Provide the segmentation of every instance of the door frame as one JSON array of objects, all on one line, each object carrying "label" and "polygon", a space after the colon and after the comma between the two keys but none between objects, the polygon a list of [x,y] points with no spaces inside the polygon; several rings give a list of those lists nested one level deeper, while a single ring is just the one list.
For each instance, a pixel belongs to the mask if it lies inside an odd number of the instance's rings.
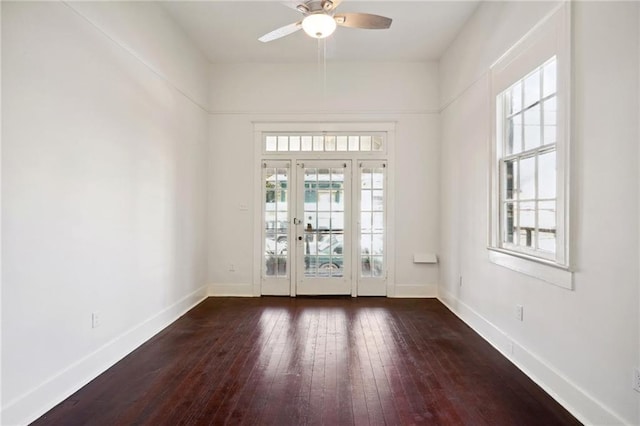
[{"label": "door frame", "polygon": [[[253,250],[253,297],[261,297],[262,270],[264,251],[264,243],[262,239],[262,230],[264,223],[262,192],[263,188],[261,165],[264,161],[277,160],[290,160],[293,168],[298,160],[351,160],[352,180],[352,201],[359,190],[357,179],[358,161],[383,160],[387,163],[386,178],[386,245],[385,249],[386,259],[386,297],[395,297],[395,229],[394,171],[395,122],[284,122],[268,121],[262,122],[254,121],[253,125],[254,147],[254,193],[253,208],[249,210],[253,216],[254,227]],[[330,132],[347,133],[372,132],[385,133],[385,150],[377,152],[347,151],[325,152],[319,153],[306,151],[286,152],[266,152],[263,145],[263,134],[268,133],[310,133]],[[353,298],[359,295],[372,295],[358,289],[360,283],[358,257],[352,257],[351,277]],[[289,296],[296,297],[296,266],[289,256]],[[351,215],[352,234],[357,229],[359,213],[354,210]],[[355,240],[352,245],[352,253],[359,244]],[[290,230],[290,239],[294,235]],[[293,215],[288,218],[292,222]],[[296,194],[291,202],[294,203]]]}]

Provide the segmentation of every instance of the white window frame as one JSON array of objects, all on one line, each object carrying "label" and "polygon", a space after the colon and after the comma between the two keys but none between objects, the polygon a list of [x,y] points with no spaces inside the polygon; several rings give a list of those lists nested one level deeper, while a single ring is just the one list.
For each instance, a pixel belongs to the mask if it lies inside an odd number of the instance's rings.
[{"label": "white window frame", "polygon": [[[490,72],[491,122],[491,170],[489,252],[489,261],[565,288],[572,289],[572,275],[570,271],[569,205],[570,151],[570,105],[571,65],[570,61],[571,21],[571,2],[564,2],[557,7],[491,66]],[[557,62],[557,139],[555,147],[557,168],[556,175],[556,255],[547,255],[531,250],[510,246],[504,243],[502,236],[503,227],[501,218],[502,200],[500,167],[502,156],[502,138],[503,126],[500,106],[497,101],[499,95],[554,56]]]}]

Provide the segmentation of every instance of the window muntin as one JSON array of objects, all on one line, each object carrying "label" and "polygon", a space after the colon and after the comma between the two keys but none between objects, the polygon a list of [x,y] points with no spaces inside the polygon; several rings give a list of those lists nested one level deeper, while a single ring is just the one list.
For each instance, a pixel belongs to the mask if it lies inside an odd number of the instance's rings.
[{"label": "window muntin", "polygon": [[385,137],[384,133],[374,132],[376,133],[338,134],[332,134],[324,132],[321,134],[271,134],[265,133],[263,137],[263,144],[264,152],[268,154],[288,152],[363,152],[381,153],[385,151]]},{"label": "window muntin", "polygon": [[499,247],[521,252],[554,261],[557,250],[557,154],[557,57],[553,56],[502,92],[496,98],[498,131],[499,205]]}]

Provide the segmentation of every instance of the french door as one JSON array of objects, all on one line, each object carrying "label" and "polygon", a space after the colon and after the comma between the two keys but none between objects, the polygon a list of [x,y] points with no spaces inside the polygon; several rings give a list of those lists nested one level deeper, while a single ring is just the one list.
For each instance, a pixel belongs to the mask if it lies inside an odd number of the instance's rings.
[{"label": "french door", "polygon": [[386,163],[379,161],[331,160],[271,160],[262,162],[262,212],[263,213],[261,295],[386,295]]},{"label": "french door", "polygon": [[323,161],[298,161],[297,166],[298,185],[295,224],[296,246],[296,293],[305,295],[336,294],[351,294],[351,190],[351,161]]}]

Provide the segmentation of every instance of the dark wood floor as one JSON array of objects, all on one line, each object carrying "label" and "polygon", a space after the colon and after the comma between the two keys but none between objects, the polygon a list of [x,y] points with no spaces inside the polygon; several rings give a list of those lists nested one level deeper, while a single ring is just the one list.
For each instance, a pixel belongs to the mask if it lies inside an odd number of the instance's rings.
[{"label": "dark wood floor", "polygon": [[580,423],[435,299],[338,298],[209,298],[120,362],[36,421],[35,425],[176,425],[180,424],[373,425],[571,425]]}]

